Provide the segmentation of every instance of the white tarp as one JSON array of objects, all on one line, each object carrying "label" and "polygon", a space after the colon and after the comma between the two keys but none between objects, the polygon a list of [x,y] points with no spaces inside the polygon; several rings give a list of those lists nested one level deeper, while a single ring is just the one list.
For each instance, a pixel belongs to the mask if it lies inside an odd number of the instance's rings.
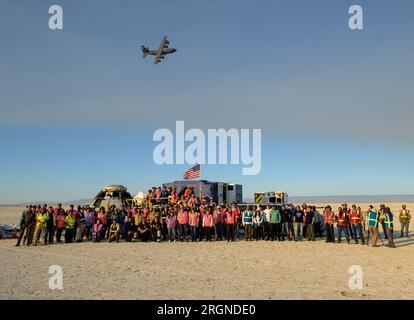
[{"label": "white tarp", "polygon": [[143,205],[145,202],[147,194],[146,196],[146,194],[142,192],[138,192],[137,195],[134,196],[134,202],[139,205]]}]

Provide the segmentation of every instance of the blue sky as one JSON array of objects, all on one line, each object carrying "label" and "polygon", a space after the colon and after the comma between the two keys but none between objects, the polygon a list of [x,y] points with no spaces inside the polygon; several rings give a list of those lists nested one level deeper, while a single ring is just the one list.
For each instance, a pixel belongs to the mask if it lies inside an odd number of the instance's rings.
[{"label": "blue sky", "polygon": [[[133,193],[167,181],[179,179],[189,165],[157,166],[152,162],[153,132],[160,127],[174,128],[176,120],[185,120],[186,128],[262,128],[262,170],[260,175],[251,177],[241,176],[241,166],[202,166],[204,179],[243,183],[246,197],[259,190],[285,190],[292,195],[411,194],[414,186],[413,106],[414,6],[413,1],[395,1],[392,5],[384,1],[150,1],[2,1],[0,5],[0,57],[1,159],[0,203],[31,201],[61,201],[92,197],[100,187],[108,183],[123,183]],[[156,48],[163,34],[168,34],[171,44],[179,50],[155,67],[151,58],[143,59],[138,49],[141,44]],[[48,6],[59,3],[64,9],[64,31],[51,31],[48,27]],[[347,24],[351,4],[361,4],[364,10],[364,31],[349,31]]]}]

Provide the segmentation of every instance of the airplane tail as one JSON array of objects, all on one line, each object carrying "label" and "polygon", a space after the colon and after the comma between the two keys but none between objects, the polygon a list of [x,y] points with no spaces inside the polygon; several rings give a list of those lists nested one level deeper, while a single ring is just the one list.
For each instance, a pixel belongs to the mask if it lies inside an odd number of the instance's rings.
[{"label": "airplane tail", "polygon": [[147,55],[149,51],[149,48],[147,48],[143,46],[141,46],[141,47],[143,54],[144,59]]}]

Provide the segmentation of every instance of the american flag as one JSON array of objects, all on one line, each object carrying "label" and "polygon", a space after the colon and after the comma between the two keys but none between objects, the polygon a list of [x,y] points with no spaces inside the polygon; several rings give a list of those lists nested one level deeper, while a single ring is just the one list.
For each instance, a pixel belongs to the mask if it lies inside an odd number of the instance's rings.
[{"label": "american flag", "polygon": [[190,180],[201,176],[201,169],[199,164],[189,169],[183,174],[183,178],[186,180]]}]

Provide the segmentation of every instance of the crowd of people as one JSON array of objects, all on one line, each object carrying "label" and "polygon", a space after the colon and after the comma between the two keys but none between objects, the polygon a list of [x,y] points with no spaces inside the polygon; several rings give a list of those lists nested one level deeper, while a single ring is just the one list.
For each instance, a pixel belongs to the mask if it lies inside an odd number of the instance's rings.
[{"label": "crowd of people", "polygon": [[[60,203],[55,207],[44,205],[28,205],[22,214],[20,222],[20,232],[16,246],[21,244],[30,245],[62,243],[62,236],[65,243],[89,241],[99,242],[103,241],[114,242],[125,241],[130,242],[193,241],[235,241],[240,238],[249,241],[301,241],[305,240],[312,241],[325,238],[327,243],[341,243],[343,238],[349,243],[371,244],[374,248],[378,246],[379,229],[381,225],[388,247],[396,247],[393,240],[394,216],[388,207],[382,204],[378,210],[372,205],[365,211],[355,205],[342,204],[335,212],[331,206],[320,208],[322,213],[314,206],[306,205],[239,205],[235,203],[218,205],[195,195],[191,188],[187,188],[179,198],[176,188],[154,188],[148,191],[146,200],[139,205],[131,203],[120,208],[111,205],[108,209],[82,206],[76,208],[72,205],[65,211]],[[403,204],[398,216],[402,227],[400,237],[408,237],[411,213]]]}]

